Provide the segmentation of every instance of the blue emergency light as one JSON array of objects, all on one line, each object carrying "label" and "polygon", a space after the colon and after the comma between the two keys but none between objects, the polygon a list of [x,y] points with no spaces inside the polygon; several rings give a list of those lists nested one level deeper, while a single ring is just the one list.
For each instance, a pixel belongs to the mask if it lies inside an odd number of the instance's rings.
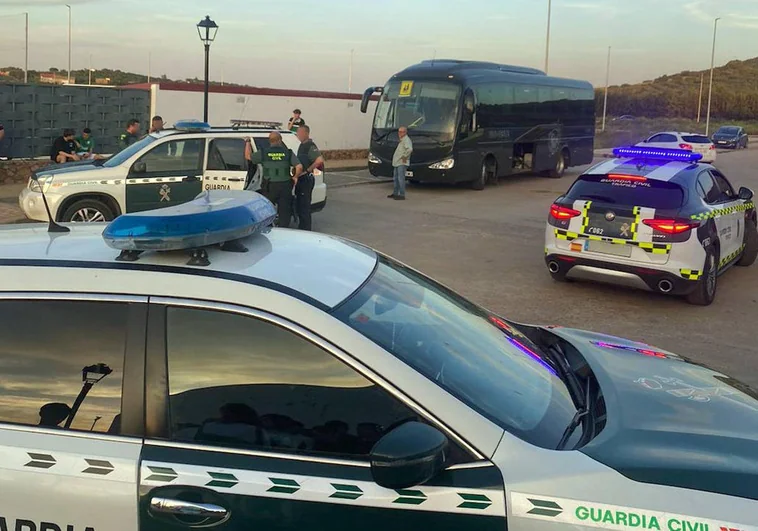
[{"label": "blue emergency light", "polygon": [[232,242],[253,234],[258,233],[271,226],[276,216],[276,209],[270,201],[258,193],[247,191],[214,190],[202,193],[194,200],[177,206],[142,212],[132,213],[119,216],[107,226],[103,233],[103,237],[108,246],[124,251],[169,251],[198,249],[208,246]]},{"label": "blue emergency light", "polygon": [[697,162],[702,159],[702,155],[688,150],[667,148],[648,147],[636,146],[627,146],[625,147],[617,147],[613,149],[613,155],[620,158],[625,157],[671,161],[692,162]]},{"label": "blue emergency light", "polygon": [[180,131],[207,131],[211,129],[210,124],[198,120],[190,119],[185,120],[181,120],[175,123],[174,129]]}]

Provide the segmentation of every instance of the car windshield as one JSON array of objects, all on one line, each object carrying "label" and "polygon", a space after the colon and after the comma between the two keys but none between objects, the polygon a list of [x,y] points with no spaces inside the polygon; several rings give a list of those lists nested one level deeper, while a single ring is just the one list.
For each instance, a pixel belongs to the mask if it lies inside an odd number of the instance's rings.
[{"label": "car windshield", "polygon": [[366,284],[333,312],[336,317],[395,356],[475,410],[508,431],[530,443],[546,448],[555,448],[576,410],[568,390],[551,366],[541,356],[537,347],[513,326],[422,275],[385,257],[380,257],[376,271]]},{"label": "car windshield", "polygon": [[114,167],[119,166],[131,158],[135,154],[139,152],[144,148],[157,140],[157,138],[152,135],[148,135],[140,140],[116,153],[103,163],[103,167]]},{"label": "car windshield", "polygon": [[582,175],[572,186],[566,195],[567,200],[593,200],[613,204],[632,206],[639,206],[657,209],[672,210],[680,208],[684,200],[684,193],[681,187],[674,183],[650,179],[640,180],[610,179],[607,175]]},{"label": "car windshield", "polygon": [[736,135],[739,133],[739,128],[735,127],[721,127],[717,132],[717,134]]},{"label": "car windshield", "polygon": [[403,126],[407,127],[411,135],[416,131],[450,136],[455,132],[461,90],[459,86],[452,83],[425,81],[392,81],[385,87],[378,104],[373,127],[378,130],[385,129],[393,130]]}]

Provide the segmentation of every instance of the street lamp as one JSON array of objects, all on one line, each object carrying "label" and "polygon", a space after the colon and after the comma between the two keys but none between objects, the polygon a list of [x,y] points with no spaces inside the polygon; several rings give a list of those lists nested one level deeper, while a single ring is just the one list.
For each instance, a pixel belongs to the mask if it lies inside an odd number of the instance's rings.
[{"label": "street lamp", "polygon": [[714,21],[714,26],[711,64],[709,89],[707,110],[706,123],[706,128],[705,135],[708,136],[709,132],[710,123],[711,107],[712,99],[713,77],[714,73],[715,53],[716,41],[717,29],[717,25],[720,18],[716,18]]},{"label": "street lamp", "polygon": [[552,0],[548,0],[547,30],[546,40],[545,63],[545,73],[548,73],[549,63],[550,40],[551,24],[551,16]]},{"label": "street lamp", "polygon": [[67,81],[69,85],[71,82],[71,71],[72,63],[71,59],[72,39],[72,14],[70,5],[67,4],[65,5],[68,9],[68,72]]},{"label": "street lamp", "polygon": [[209,85],[209,52],[211,43],[215,40],[216,34],[218,30],[218,25],[206,15],[205,19],[201,20],[197,25],[198,32],[200,39],[203,43],[205,50],[204,104],[204,122],[208,122]]}]

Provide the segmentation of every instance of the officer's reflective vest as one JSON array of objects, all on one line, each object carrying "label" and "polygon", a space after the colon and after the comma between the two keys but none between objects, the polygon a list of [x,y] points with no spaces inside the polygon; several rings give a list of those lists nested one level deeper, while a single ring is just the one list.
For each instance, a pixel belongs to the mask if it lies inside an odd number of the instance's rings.
[{"label": "officer's reflective vest", "polygon": [[269,179],[272,182],[283,182],[291,179],[291,175],[290,170],[292,166],[290,162],[291,156],[291,150],[281,145],[270,146],[262,150],[262,156],[263,178]]}]

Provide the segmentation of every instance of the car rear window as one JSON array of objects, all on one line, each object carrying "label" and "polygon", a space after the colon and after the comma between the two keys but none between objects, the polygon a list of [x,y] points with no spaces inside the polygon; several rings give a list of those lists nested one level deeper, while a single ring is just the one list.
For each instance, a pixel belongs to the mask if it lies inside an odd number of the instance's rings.
[{"label": "car rear window", "polygon": [[633,179],[611,178],[607,175],[582,175],[572,186],[566,197],[571,200],[589,200],[611,204],[646,207],[656,209],[671,210],[680,208],[684,201],[684,193],[681,187],[674,183],[649,179],[642,181],[640,176]]},{"label": "car rear window", "polygon": [[689,143],[704,144],[708,144],[712,142],[708,137],[700,135],[689,135],[685,136],[683,135],[682,137],[684,141]]}]

